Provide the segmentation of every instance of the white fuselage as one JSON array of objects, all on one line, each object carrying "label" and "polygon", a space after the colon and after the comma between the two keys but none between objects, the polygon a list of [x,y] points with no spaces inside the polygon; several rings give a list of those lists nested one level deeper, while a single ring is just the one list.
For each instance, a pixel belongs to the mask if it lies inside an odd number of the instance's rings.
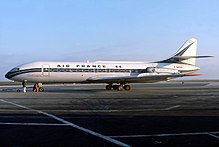
[{"label": "white fuselage", "polygon": [[[113,77],[138,76],[145,75],[143,76],[158,74],[164,74],[166,73],[171,74],[175,74],[180,73],[180,74],[193,72],[199,69],[198,67],[192,65],[175,63],[164,63],[142,62],[125,62],[117,61],[119,62],[101,61],[97,62],[35,62],[19,66],[13,69],[5,75],[6,77],[12,80],[17,81],[22,81],[26,80],[27,82],[38,83],[108,83],[105,81],[99,81],[97,82],[88,80],[97,77]],[[141,83],[143,82],[147,82],[147,80],[135,80],[133,81],[126,81],[130,83],[133,82],[137,82]]]}]

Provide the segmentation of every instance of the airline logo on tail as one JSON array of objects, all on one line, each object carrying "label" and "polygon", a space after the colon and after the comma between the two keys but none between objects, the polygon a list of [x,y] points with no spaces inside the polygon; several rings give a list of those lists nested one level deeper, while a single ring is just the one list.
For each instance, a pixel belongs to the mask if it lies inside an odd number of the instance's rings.
[{"label": "airline logo on tail", "polygon": [[167,59],[162,61],[159,61],[159,63],[179,63],[191,65],[195,65],[196,61],[196,58],[200,58],[213,57],[211,56],[196,56],[197,46],[197,40],[193,38],[192,38],[188,40],[182,45],[182,46],[174,55]]}]

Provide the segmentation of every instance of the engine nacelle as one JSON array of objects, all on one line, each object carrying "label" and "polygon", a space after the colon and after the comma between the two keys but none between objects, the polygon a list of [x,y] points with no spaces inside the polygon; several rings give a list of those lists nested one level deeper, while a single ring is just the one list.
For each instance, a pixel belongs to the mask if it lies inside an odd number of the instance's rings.
[{"label": "engine nacelle", "polygon": [[179,73],[179,71],[175,69],[165,68],[150,67],[149,67],[147,68],[146,69],[146,73],[166,73],[175,74]]}]

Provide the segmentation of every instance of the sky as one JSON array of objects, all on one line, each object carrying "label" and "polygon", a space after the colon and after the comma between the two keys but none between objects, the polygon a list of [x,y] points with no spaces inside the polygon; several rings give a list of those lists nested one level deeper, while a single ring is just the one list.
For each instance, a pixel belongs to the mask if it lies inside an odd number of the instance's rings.
[{"label": "sky", "polygon": [[0,0],[0,81],[6,81],[4,76],[6,72],[16,66],[26,63],[36,61],[88,61],[107,60],[156,61],[164,59],[175,53],[188,38],[196,38],[198,41],[198,46],[197,55],[213,55],[213,58],[203,59],[198,59],[197,64],[201,69],[197,72],[203,75],[196,78],[192,77],[192,79],[219,79],[219,8],[219,0],[185,0],[181,1],[171,0]]}]

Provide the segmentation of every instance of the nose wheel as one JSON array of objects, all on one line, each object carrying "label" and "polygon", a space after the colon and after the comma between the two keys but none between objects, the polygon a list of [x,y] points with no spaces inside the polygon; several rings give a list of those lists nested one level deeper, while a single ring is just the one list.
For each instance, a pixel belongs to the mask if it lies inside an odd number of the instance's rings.
[{"label": "nose wheel", "polygon": [[44,89],[42,83],[37,83],[35,84],[34,84],[33,88],[33,92],[44,92]]},{"label": "nose wheel", "polygon": [[43,87],[39,87],[39,92],[44,92],[44,88]]}]

